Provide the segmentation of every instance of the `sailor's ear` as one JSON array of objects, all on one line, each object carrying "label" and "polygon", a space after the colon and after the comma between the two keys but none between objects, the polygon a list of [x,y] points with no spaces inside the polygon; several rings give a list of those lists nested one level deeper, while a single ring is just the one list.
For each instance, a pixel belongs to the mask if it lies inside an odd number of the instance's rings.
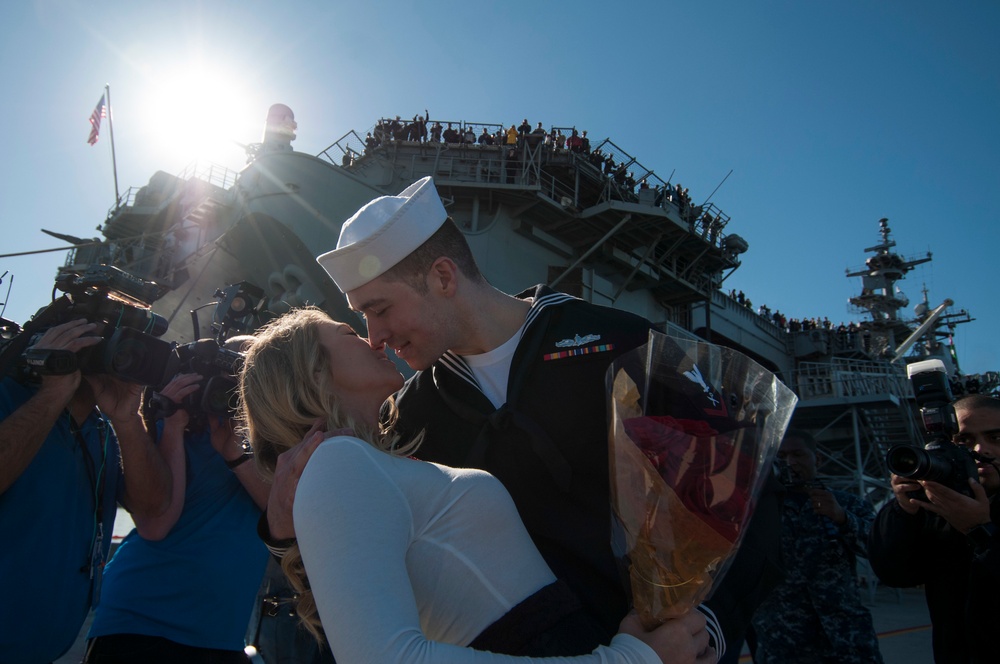
[{"label": "sailor's ear", "polygon": [[438,294],[447,297],[452,297],[457,291],[458,286],[459,270],[455,262],[448,257],[442,256],[435,260],[431,266],[428,276],[428,284],[432,294]]}]

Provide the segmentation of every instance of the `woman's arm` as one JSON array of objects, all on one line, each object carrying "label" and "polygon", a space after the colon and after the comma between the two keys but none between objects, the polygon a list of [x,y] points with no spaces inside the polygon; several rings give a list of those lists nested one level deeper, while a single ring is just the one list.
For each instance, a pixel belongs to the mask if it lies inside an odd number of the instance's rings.
[{"label": "woman's arm", "polygon": [[270,486],[257,471],[255,465],[247,460],[252,461],[252,456],[247,456],[242,439],[236,434],[234,420],[228,417],[212,417],[210,421],[211,443],[216,452],[223,458],[244,489],[261,511],[267,506]]},{"label": "woman's arm", "polygon": [[[413,585],[426,586],[428,579],[411,580],[406,561],[415,526],[408,500],[385,466],[376,463],[371,453],[359,448],[361,441],[334,439],[317,448],[300,480],[294,503],[295,530],[309,580],[328,641],[337,660],[351,663],[466,664],[513,664],[537,660],[493,654],[428,639],[422,631]],[[587,656],[543,659],[537,661],[573,664],[638,664],[714,662],[714,652],[708,650],[700,660],[694,650],[702,651],[709,642],[700,616],[673,622],[648,635],[647,646],[638,637],[623,633],[616,636],[611,646],[602,646]],[[435,573],[450,575],[446,560]],[[662,661],[653,650],[674,655]],[[453,543],[442,542],[443,550]]]},{"label": "woman's arm", "polygon": [[[145,540],[158,541],[164,539],[176,524],[185,506],[186,480],[185,430],[189,421],[189,414],[182,408],[178,408],[174,413],[165,418],[161,437],[158,448],[172,474],[172,489],[170,502],[165,512],[156,516],[132,513],[138,534]],[[180,404],[184,398],[198,389],[201,378],[198,374],[179,374],[173,378],[159,394],[176,404]],[[154,432],[149,432],[149,436],[154,436]]]}]

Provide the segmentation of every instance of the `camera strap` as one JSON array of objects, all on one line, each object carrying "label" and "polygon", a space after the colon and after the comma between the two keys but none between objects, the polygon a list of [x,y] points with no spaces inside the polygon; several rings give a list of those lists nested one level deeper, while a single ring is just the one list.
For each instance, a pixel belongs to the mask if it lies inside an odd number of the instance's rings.
[{"label": "camera strap", "polygon": [[110,439],[110,426],[96,408],[89,413],[85,422],[92,417],[97,417],[95,427],[99,435],[100,455],[99,465],[91,453],[81,427],[77,426],[71,414],[67,411],[70,430],[82,451],[85,467],[91,487],[94,500],[94,516],[92,536],[87,560],[81,568],[81,571],[87,572],[92,582],[92,605],[99,601],[104,562],[104,532],[103,528],[104,508],[103,502],[105,491],[107,458]]}]

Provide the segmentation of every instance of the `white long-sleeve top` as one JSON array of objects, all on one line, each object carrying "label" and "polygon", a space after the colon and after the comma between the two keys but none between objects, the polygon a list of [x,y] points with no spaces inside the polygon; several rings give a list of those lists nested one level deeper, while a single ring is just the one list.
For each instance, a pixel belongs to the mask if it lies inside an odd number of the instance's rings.
[{"label": "white long-sleeve top", "polygon": [[[388,455],[355,438],[339,436],[327,440],[315,450],[297,486],[293,512],[296,535],[325,632],[339,664],[492,664],[537,661],[462,648],[522,600],[556,579],[532,543],[505,488],[492,475],[479,470],[459,469]],[[611,643],[585,656],[539,660],[577,664],[660,664],[660,659],[650,647],[633,637],[619,633]]]}]

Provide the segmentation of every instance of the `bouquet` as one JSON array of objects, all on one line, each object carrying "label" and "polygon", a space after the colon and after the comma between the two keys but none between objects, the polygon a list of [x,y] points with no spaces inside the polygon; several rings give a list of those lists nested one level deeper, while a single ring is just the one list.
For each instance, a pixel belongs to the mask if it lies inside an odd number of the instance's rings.
[{"label": "bouquet", "polygon": [[614,548],[617,557],[627,566],[634,606],[647,629],[685,613],[703,601],[726,572],[739,545],[798,398],[769,371],[737,351],[707,343],[682,339],[651,331],[648,343],[617,358],[609,369],[607,379],[611,420],[609,454]]}]

